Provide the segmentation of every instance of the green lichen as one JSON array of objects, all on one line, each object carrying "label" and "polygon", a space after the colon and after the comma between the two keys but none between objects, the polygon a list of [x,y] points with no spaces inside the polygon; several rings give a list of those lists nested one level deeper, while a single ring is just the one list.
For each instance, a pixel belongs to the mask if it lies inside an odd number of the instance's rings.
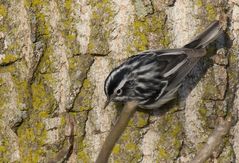
[{"label": "green lichen", "polygon": [[[233,162],[232,160],[236,159],[235,158],[235,154],[232,146],[230,142],[231,142],[229,137],[227,137],[229,136],[225,137],[221,143],[221,147],[223,147],[223,149],[218,148],[220,149],[219,150],[220,152],[218,157],[217,158],[217,162],[222,163]],[[216,149],[215,153],[219,151],[216,151],[219,149]]]},{"label": "green lichen", "polygon": [[71,7],[72,3],[72,0],[66,0],[64,3],[65,8],[68,10],[70,10],[72,6]]},{"label": "green lichen", "polygon": [[229,82],[233,85],[235,85],[238,81],[238,76],[239,76],[237,71],[235,71],[236,68],[238,64],[238,55],[234,54],[229,54],[229,64],[230,66],[228,70],[228,76]]},{"label": "green lichen", "polygon": [[29,107],[30,100],[29,83],[25,80],[21,81],[20,79],[19,81],[19,77],[14,77],[14,82],[15,88],[17,91],[17,105],[18,109],[23,111],[24,110],[28,110],[30,106]]},{"label": "green lichen", "polygon": [[31,88],[32,88],[32,101],[33,109],[48,111],[50,114],[56,107],[56,100],[53,95],[43,83],[34,83]]},{"label": "green lichen", "polygon": [[135,8],[136,15],[140,18],[145,19],[145,18],[148,14],[152,14],[153,12],[153,6],[148,4],[149,5],[145,5],[144,3],[145,2],[140,0],[136,0],[134,1],[133,1]]},{"label": "green lichen", "polygon": [[135,47],[138,51],[142,51],[147,49],[148,47],[148,42],[149,44],[147,34],[149,31],[149,24],[146,22],[139,21],[135,21],[133,25],[134,36],[138,38],[134,40],[133,45],[134,43],[134,49]]},{"label": "green lichen", "polygon": [[35,17],[37,25],[36,28],[36,36],[38,39],[42,39],[46,41],[46,40],[50,38],[51,35],[50,26],[47,20],[46,21],[46,16],[42,10],[44,6],[45,7],[48,6],[48,2],[43,0],[25,0],[24,3],[25,7],[29,9],[29,7],[32,12],[33,10],[33,14],[29,16]]},{"label": "green lichen", "polygon": [[137,112],[132,119],[132,120],[129,125],[130,126],[133,124],[131,123],[135,124],[136,127],[141,128],[146,126],[147,124],[148,126],[148,121],[149,115],[147,113],[141,112]]},{"label": "green lichen", "polygon": [[61,124],[61,126],[65,126],[66,124],[66,120],[65,116],[61,116],[60,126]]},{"label": "green lichen", "polygon": [[118,155],[120,152],[120,145],[118,144],[116,144],[113,149],[112,153],[115,155]]},{"label": "green lichen", "polygon": [[198,111],[201,116],[202,117],[206,117],[207,113],[207,109],[204,107],[200,107],[198,110]]},{"label": "green lichen", "polygon": [[96,54],[105,55],[109,53],[109,48],[108,41],[110,37],[111,30],[109,25],[113,20],[114,14],[115,16],[115,11],[113,10],[112,1],[108,0],[104,0],[96,2],[97,1],[90,0],[89,4],[90,4],[92,8],[91,23],[91,32],[89,40],[88,50],[88,53],[92,54]]},{"label": "green lichen", "polygon": [[5,153],[7,150],[5,146],[1,145],[0,148],[0,153]]},{"label": "green lichen", "polygon": [[21,145],[19,148],[22,161],[25,162],[31,162],[35,163],[39,162],[40,158],[44,157],[46,154],[46,152],[44,148],[45,142],[47,138],[47,132],[45,129],[44,125],[41,121],[37,116],[33,116],[35,117],[31,117],[35,120],[30,120],[30,122],[29,124],[25,123],[21,125],[18,129],[18,134],[19,142]]},{"label": "green lichen", "polygon": [[7,73],[5,72],[9,73],[13,73],[17,72],[17,69],[15,65],[11,64],[12,65],[5,66],[0,68],[0,73]]},{"label": "green lichen", "polygon": [[[11,103],[12,103],[10,99],[15,98],[16,109],[21,110],[26,110],[29,108],[29,104],[28,106],[30,100],[29,97],[29,93],[28,86],[27,82],[25,78],[23,78],[22,71],[26,70],[25,64],[21,62],[16,62],[16,63],[8,65],[8,64],[0,68],[0,74],[5,73],[9,74],[10,78],[1,78],[0,85],[2,86],[0,89],[1,98],[0,103],[0,107],[4,107],[4,105],[8,105]],[[13,94],[17,95],[13,97],[12,96]],[[14,58],[15,60],[15,55]],[[11,60],[13,59],[8,59]]]},{"label": "green lichen", "polygon": [[160,148],[158,149],[160,158],[164,159],[168,158],[168,155],[165,149],[164,148]]},{"label": "green lichen", "polygon": [[80,92],[79,95],[78,95],[74,105],[73,111],[78,111],[82,112],[83,111],[87,111],[92,109],[91,106],[91,98],[92,98],[91,96],[93,92],[92,91],[92,85],[88,79],[85,79],[83,82],[83,87],[82,87]]},{"label": "green lichen", "polygon": [[8,54],[6,55],[5,55],[3,59],[0,60],[0,65],[2,66],[10,64],[15,62],[16,60],[17,62],[18,57],[16,55]]},{"label": "green lichen", "polygon": [[[9,141],[8,133],[7,135],[4,131],[5,130],[4,127],[5,125],[0,124],[0,128],[2,132],[1,134],[0,132],[0,162],[9,162],[9,160],[11,157],[12,148],[12,144]],[[1,121],[0,123],[2,123]]]},{"label": "green lichen", "polygon": [[31,5],[33,8],[36,7],[43,5],[44,5],[44,1],[42,0],[32,0],[31,3]]},{"label": "green lichen", "polygon": [[182,147],[182,143],[181,139],[183,130],[182,125],[176,115],[176,113],[170,113],[170,112],[163,116],[158,125],[160,136],[158,143],[157,149],[159,153],[157,160],[157,162],[161,162],[173,160],[177,157],[180,151],[181,145]]},{"label": "green lichen", "polygon": [[203,5],[203,1],[201,0],[197,0],[196,3],[196,4],[198,7],[202,7]]},{"label": "green lichen", "polygon": [[59,5],[61,7],[59,8],[64,16],[63,16],[61,21],[63,26],[63,27],[61,30],[62,36],[63,36],[65,41],[65,45],[71,49],[72,50],[67,51],[67,53],[70,57],[71,56],[74,54],[79,54],[79,47],[77,43],[76,36],[77,38],[77,32],[76,30],[74,17],[72,16],[73,10],[72,6],[74,6],[74,2],[71,0],[66,0],[63,6]]},{"label": "green lichen", "polygon": [[90,161],[89,156],[85,153],[87,152],[81,151],[79,152],[78,153],[78,157],[79,161],[81,161],[85,163],[89,162]]},{"label": "green lichen", "polygon": [[216,9],[213,5],[213,4],[210,3],[206,5],[207,16],[210,21],[215,20],[215,19],[217,15]]},{"label": "green lichen", "polygon": [[129,34],[131,36],[133,36],[132,43],[129,43],[129,47],[128,45],[127,51],[131,54],[137,51],[142,51],[146,50],[150,48],[149,41],[150,35],[152,40],[152,36],[154,36],[154,45],[155,47],[157,44],[157,48],[162,47],[166,47],[169,45],[170,41],[167,31],[165,27],[165,15],[161,13],[161,15],[158,15],[156,14],[148,16],[147,19],[143,20],[139,19],[136,19],[130,27]]},{"label": "green lichen", "polygon": [[0,26],[0,32],[6,33],[5,32],[9,31],[9,24],[7,20],[7,15],[8,13],[7,6],[2,3],[0,5],[0,17],[1,21]]},{"label": "green lichen", "polygon": [[5,17],[7,14],[7,8],[2,4],[0,4],[0,16]]},{"label": "green lichen", "polygon": [[209,69],[207,74],[206,75],[205,82],[203,84],[203,99],[209,100],[213,99],[216,100],[220,99],[223,100],[224,96],[224,91],[220,89],[220,85],[225,84],[227,83],[224,82],[223,84],[223,79],[221,83],[217,84],[214,83],[217,83],[215,77],[216,79],[215,75],[216,77],[215,72],[216,74],[215,69],[211,68],[213,69]]},{"label": "green lichen", "polygon": [[115,147],[115,152],[112,153],[112,157],[119,162],[128,162],[129,160],[133,162],[138,162],[142,157],[142,153],[140,152],[139,145],[136,143],[139,141],[140,137],[140,131],[138,128],[134,127],[135,125],[135,124],[131,126],[133,127],[127,127],[123,134],[120,138],[117,145]]},{"label": "green lichen", "polygon": [[48,24],[46,22],[46,18],[44,14],[42,13],[37,13],[36,16],[36,18],[38,22],[37,33],[38,31],[38,37],[43,37],[45,39],[49,39],[51,35],[50,28]]},{"label": "green lichen", "polygon": [[42,118],[47,118],[49,115],[49,113],[45,111],[43,111],[39,113],[39,117]]},{"label": "green lichen", "polygon": [[83,141],[84,140],[80,140],[78,147],[77,157],[80,162],[82,161],[82,162],[86,163],[90,162],[90,159],[88,158],[90,158],[88,154],[84,151],[85,145]]},{"label": "green lichen", "polygon": [[126,143],[126,150],[131,151],[135,151],[137,147],[136,144],[132,143],[128,143],[127,145]]},{"label": "green lichen", "polygon": [[48,46],[44,51],[44,52],[41,59],[38,67],[38,71],[42,73],[47,74],[54,73],[56,71],[56,67],[54,61],[54,53],[53,48],[52,46]]}]

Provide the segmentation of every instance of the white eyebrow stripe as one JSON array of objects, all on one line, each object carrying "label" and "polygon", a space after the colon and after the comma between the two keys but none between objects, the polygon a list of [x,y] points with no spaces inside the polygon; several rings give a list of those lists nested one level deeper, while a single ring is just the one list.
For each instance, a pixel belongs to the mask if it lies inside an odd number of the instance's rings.
[{"label": "white eyebrow stripe", "polygon": [[119,84],[116,88],[115,90],[121,89],[127,81],[127,78],[124,78]]},{"label": "white eyebrow stripe", "polygon": [[163,73],[163,77],[167,77],[172,74],[176,72],[187,60],[185,58],[184,60],[175,66],[175,67],[164,74]]}]

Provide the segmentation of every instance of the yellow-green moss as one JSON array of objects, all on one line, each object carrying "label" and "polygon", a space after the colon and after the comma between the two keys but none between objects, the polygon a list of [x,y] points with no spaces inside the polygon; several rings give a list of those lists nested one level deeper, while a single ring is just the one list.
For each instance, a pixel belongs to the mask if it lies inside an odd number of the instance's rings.
[{"label": "yellow-green moss", "polygon": [[5,17],[7,14],[7,8],[2,4],[0,4],[0,16]]}]

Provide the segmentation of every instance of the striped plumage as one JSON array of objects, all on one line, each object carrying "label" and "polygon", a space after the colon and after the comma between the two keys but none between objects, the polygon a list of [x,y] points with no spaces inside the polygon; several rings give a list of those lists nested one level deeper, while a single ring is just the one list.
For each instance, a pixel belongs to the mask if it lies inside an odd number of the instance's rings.
[{"label": "striped plumage", "polygon": [[129,58],[123,63],[118,67],[113,70],[106,79],[104,89],[106,94],[109,101],[121,102],[125,102],[133,100],[138,102],[139,106],[146,109],[151,109],[158,108],[162,105],[174,98],[177,91],[181,84],[181,82],[190,71],[195,65],[202,56],[206,55],[205,47],[210,43],[216,39],[222,32],[221,28],[218,21],[215,21],[201,34],[188,44],[183,47],[178,49],[156,50],[152,50],[146,51],[134,56]]}]

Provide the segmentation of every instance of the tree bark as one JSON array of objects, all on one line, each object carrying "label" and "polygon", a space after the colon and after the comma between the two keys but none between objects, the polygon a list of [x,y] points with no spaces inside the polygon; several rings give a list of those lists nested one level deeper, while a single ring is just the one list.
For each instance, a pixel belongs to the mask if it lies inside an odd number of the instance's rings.
[{"label": "tree bark", "polygon": [[209,143],[208,138],[214,134],[220,126],[220,119],[232,118],[231,131],[219,133],[219,143],[213,146],[213,153],[207,161],[230,162],[239,162],[239,122],[237,122],[237,113],[239,109],[239,82],[238,78],[239,68],[238,64],[239,44],[239,0],[197,0],[193,1],[189,0],[66,0],[62,1],[30,0],[0,0],[0,162],[94,162],[110,129],[117,120],[121,106],[112,104],[104,110],[103,106],[106,99],[103,89],[105,79],[112,69],[121,63],[128,57],[147,49],[179,48],[188,42],[214,20],[225,18],[226,33],[208,48],[208,56],[202,59],[187,77],[179,91],[178,98],[157,110],[149,111],[140,110],[135,113],[113,150],[108,162],[140,162],[144,163],[157,162],[191,162]]}]

